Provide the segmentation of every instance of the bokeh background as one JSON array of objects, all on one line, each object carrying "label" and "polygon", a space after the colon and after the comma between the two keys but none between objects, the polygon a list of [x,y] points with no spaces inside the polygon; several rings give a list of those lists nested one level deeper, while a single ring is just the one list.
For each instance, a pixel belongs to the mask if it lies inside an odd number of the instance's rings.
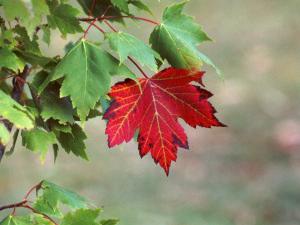
[{"label": "bokeh background", "polygon": [[[211,99],[219,112],[218,117],[229,127],[209,129],[185,127],[189,137],[191,151],[179,150],[178,162],[172,168],[170,176],[166,177],[161,169],[155,165],[149,156],[141,160],[138,155],[137,144],[133,142],[108,151],[104,131],[105,124],[100,118],[87,123],[89,163],[62,153],[54,166],[52,156],[49,156],[45,164],[41,165],[37,156],[19,146],[14,155],[5,158],[0,165],[0,205],[18,201],[28,188],[42,179],[47,179],[74,190],[87,197],[96,204],[105,207],[104,216],[121,218],[120,225],[294,225],[300,224],[300,59],[300,0],[191,0],[185,10],[195,18],[216,42],[200,45],[201,50],[210,56],[222,70],[226,78],[222,82],[212,69],[205,67],[207,74],[205,79],[206,87],[216,95]],[[129,23],[129,30],[146,41],[153,27],[138,23]],[[64,41],[57,34],[50,48],[44,48],[51,56],[62,52],[63,47],[72,37]],[[159,20],[163,7],[175,1],[161,0],[160,2],[147,0],[153,9],[155,19]],[[93,40],[101,40],[101,35],[95,32],[90,35]]]}]

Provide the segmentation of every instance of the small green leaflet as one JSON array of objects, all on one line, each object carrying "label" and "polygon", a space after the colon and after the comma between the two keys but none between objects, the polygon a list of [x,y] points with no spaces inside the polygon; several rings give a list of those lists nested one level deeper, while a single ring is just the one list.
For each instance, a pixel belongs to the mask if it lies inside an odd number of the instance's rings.
[{"label": "small green leaflet", "polygon": [[59,29],[63,36],[65,36],[68,34],[72,34],[83,31],[77,18],[76,17],[79,13],[79,11],[75,8],[70,5],[66,4],[61,4],[57,5],[49,3],[50,11],[51,11],[51,15],[47,16],[48,22],[51,28],[55,29],[55,27]]},{"label": "small green leaflet", "polygon": [[0,3],[3,7],[6,18],[10,21],[14,20],[15,18],[19,18],[23,23],[28,25],[30,17],[30,14],[28,10],[25,5],[25,3],[21,0],[0,0]]},{"label": "small green leaflet", "polygon": [[69,123],[73,123],[74,121],[73,115],[74,113],[70,100],[67,98],[59,98],[59,96],[58,89],[56,92],[54,85],[52,85],[51,88],[47,88],[41,95],[41,115],[42,117],[45,121],[51,118],[58,120],[59,123],[64,124]]},{"label": "small green leaflet", "polygon": [[129,9],[128,2],[125,0],[111,0],[112,4],[117,7],[122,11],[126,13],[129,13]]},{"label": "small green leaflet", "polygon": [[77,194],[71,191],[61,187],[57,185],[47,181],[43,181],[42,184],[41,189],[43,193],[39,196],[34,206],[35,209],[42,213],[58,218],[62,218],[62,214],[59,207],[62,203],[63,204],[67,206],[72,209],[78,209],[87,208],[88,205],[85,199]]},{"label": "small green leaflet", "polygon": [[32,4],[32,10],[34,14],[31,21],[30,25],[31,29],[29,32],[31,34],[35,29],[41,22],[44,16],[49,15],[49,9],[47,4],[45,0],[31,0]]},{"label": "small green leaflet", "polygon": [[32,224],[31,221],[30,217],[26,216],[27,217],[14,217],[16,216],[9,215],[4,221],[0,222],[1,225],[30,225]]},{"label": "small green leaflet", "polygon": [[4,124],[1,123],[0,126],[0,142],[4,145],[5,145],[9,142],[10,138],[10,134]]},{"label": "small green leaflet", "polygon": [[58,140],[61,145],[67,153],[71,152],[75,155],[80,157],[88,161],[88,157],[86,151],[86,146],[84,141],[88,138],[80,126],[76,124],[74,124],[71,128],[71,132],[68,132],[68,130],[59,130],[61,131],[57,137]]},{"label": "small green leaflet", "polygon": [[154,50],[155,50],[174,67],[181,68],[186,68],[188,69],[195,68],[199,69],[204,62],[214,67],[219,74],[220,72],[212,62],[204,54],[200,53],[196,46],[203,42],[211,40],[202,29],[194,20],[193,18],[182,13],[183,8],[187,1],[175,4],[165,9],[163,16],[163,22],[155,28],[150,37],[150,42]]},{"label": "small green leaflet", "polygon": [[52,132],[48,132],[40,128],[35,128],[35,129],[28,131],[22,131],[22,142],[25,147],[31,151],[40,153],[40,158],[43,163],[44,161],[47,153],[50,146],[56,143],[56,138],[54,133]]},{"label": "small green leaflet", "polygon": [[5,67],[14,71],[14,72],[18,72],[18,70],[22,70],[24,67],[25,66],[23,61],[15,55],[15,53],[10,50],[6,48],[2,48],[1,50],[0,48],[0,67]]},{"label": "small green leaflet", "polygon": [[0,114],[3,118],[8,120],[12,123],[18,128],[25,129],[32,129],[34,126],[34,116],[25,108],[15,101],[1,90],[0,91]]},{"label": "small green leaflet", "polygon": [[162,60],[159,54],[153,50],[142,41],[131,35],[127,33],[121,32],[113,32],[106,34],[106,37],[109,41],[111,48],[118,53],[120,59],[120,63],[122,63],[126,60],[128,56],[131,56],[137,60],[141,65],[146,66],[150,69],[155,72],[157,72],[157,66],[156,59],[162,61]]},{"label": "small green leaflet", "polygon": [[111,76],[116,75],[120,75],[134,79],[136,78],[130,70],[125,66],[120,64],[120,62],[107,52],[86,40],[81,40],[71,49],[58,65],[53,72],[40,87],[39,92],[41,93],[50,82],[65,77],[60,90],[60,97],[65,97],[70,96],[73,107],[77,109],[78,114],[81,120],[84,122],[90,110],[94,108],[98,100],[107,93],[110,87],[111,80]]},{"label": "small green leaflet", "polygon": [[79,209],[74,212],[69,213],[65,215],[65,216],[62,220],[61,225],[99,225],[99,223],[95,221],[98,217],[101,211],[100,209]]},{"label": "small green leaflet", "polygon": [[153,15],[153,14],[148,6],[141,1],[139,0],[129,0],[129,3],[133,5],[137,8],[141,10],[145,11],[152,15]]}]

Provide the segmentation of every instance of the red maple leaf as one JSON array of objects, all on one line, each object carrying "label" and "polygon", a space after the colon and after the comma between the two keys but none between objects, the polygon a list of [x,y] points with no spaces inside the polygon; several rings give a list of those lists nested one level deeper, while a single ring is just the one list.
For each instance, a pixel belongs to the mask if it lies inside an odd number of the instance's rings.
[{"label": "red maple leaf", "polygon": [[150,79],[143,78],[136,81],[128,79],[113,86],[109,95],[114,100],[104,115],[104,119],[108,120],[106,131],[110,148],[123,142],[128,142],[133,138],[136,131],[139,131],[138,139],[140,155],[143,157],[150,151],[155,162],[160,164],[168,176],[171,162],[177,160],[177,148],[180,147],[187,149],[189,148],[187,138],[183,128],[178,122],[178,118],[182,119],[188,124],[193,127],[200,126],[209,128],[215,126],[224,126],[214,115],[216,112],[212,105],[206,100],[212,96],[212,94],[199,86],[190,84],[192,81],[202,85],[202,80],[203,72],[172,68],[168,68],[156,74]]}]

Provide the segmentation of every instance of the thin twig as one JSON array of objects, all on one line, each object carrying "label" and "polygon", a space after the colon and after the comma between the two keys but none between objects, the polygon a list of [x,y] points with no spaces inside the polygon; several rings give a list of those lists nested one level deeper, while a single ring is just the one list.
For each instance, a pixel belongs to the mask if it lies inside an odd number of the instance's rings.
[{"label": "thin twig", "polygon": [[[159,25],[160,23],[150,19],[142,17],[130,16],[101,16],[97,18],[99,21],[104,20],[116,19],[123,18],[128,18],[135,19],[147,22],[155,25]],[[95,19],[93,18],[79,18],[80,21],[92,21]]]},{"label": "thin twig", "polygon": [[27,200],[23,200],[23,201],[16,203],[7,205],[0,207],[0,211],[2,211],[8,209],[16,208],[21,206],[27,203]]},{"label": "thin twig", "polygon": [[29,195],[30,197],[30,195],[35,189],[37,191],[41,188],[42,184],[42,180],[41,182],[35,185],[31,188],[29,190],[24,197],[24,201],[25,199],[27,202]]},{"label": "thin twig", "polygon": [[40,212],[28,205],[22,205],[18,207],[26,208],[32,211],[33,213],[38,214],[42,216],[46,219],[53,223],[54,225],[58,225],[59,224],[55,222],[52,218],[45,214]]},{"label": "thin twig", "polygon": [[[128,58],[136,67],[142,74],[146,79],[150,79],[149,78],[145,72],[143,70],[138,64],[132,57],[128,56]],[[117,32],[119,31],[115,28],[113,26],[111,23],[108,22],[110,21],[104,20],[104,22],[112,31]]]}]

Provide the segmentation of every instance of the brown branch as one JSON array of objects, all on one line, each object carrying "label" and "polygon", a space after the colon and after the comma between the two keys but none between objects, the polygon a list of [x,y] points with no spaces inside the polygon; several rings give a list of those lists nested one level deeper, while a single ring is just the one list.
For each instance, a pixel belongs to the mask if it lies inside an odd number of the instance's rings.
[{"label": "brown branch", "polygon": [[[143,21],[156,25],[157,25],[161,24],[153,20],[147,18],[132,16],[101,16],[97,18],[99,21],[104,20],[116,19],[125,18],[129,18]],[[94,20],[96,18],[80,18],[77,20],[82,21],[87,21],[89,22]]]},{"label": "brown branch", "polygon": [[27,200],[31,193],[36,190],[37,192],[42,186],[42,182],[44,181],[41,181],[41,182],[29,189],[29,190],[26,194],[24,198],[24,200]]},{"label": "brown branch", "polygon": [[26,201],[28,200],[23,200],[23,201],[16,203],[7,205],[0,207],[0,211],[7,210],[5,209],[10,209],[20,207],[28,202]]},{"label": "brown branch", "polygon": [[[24,68],[24,70],[14,77],[13,82],[12,80],[13,87],[12,91],[11,96],[14,100],[20,103],[22,94],[24,89],[24,86],[26,82],[26,80],[30,73],[30,68],[27,64]],[[0,123],[3,123],[9,132],[11,132],[13,126],[14,125],[7,120],[1,120]],[[0,144],[0,162],[4,154],[6,146],[1,143]]]}]

